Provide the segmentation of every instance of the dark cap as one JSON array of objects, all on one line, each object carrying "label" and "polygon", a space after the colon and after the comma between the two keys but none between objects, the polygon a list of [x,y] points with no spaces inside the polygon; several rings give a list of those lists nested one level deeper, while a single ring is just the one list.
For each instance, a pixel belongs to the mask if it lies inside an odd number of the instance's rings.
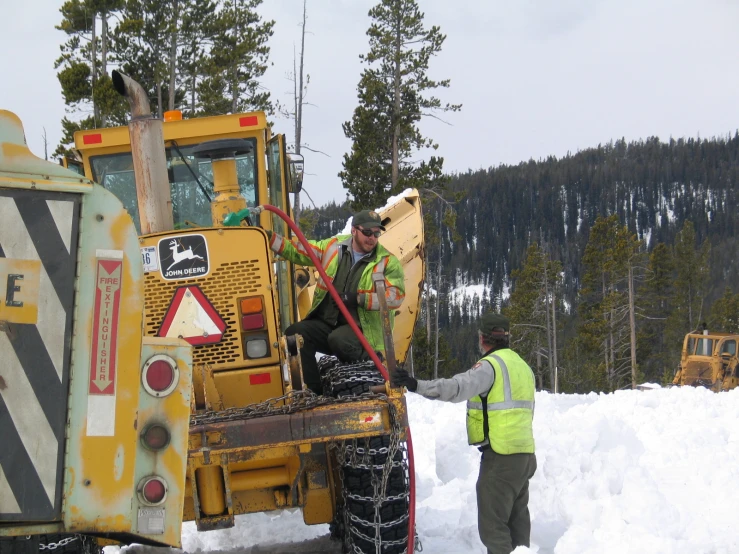
[{"label": "dark cap", "polygon": [[488,312],[481,317],[479,325],[479,330],[485,335],[490,335],[496,330],[502,330],[507,333],[510,329],[510,324],[508,318],[500,314],[492,312]]},{"label": "dark cap", "polygon": [[364,210],[354,214],[352,221],[352,226],[360,226],[363,228],[378,228],[385,232],[385,227],[381,224],[382,222],[380,216],[376,211]]}]

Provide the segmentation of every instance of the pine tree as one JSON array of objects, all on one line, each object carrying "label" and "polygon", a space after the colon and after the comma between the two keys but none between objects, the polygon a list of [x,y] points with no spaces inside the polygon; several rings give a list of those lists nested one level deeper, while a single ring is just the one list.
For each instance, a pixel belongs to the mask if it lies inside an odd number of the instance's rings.
[{"label": "pine tree", "polygon": [[733,294],[730,287],[727,286],[722,297],[719,298],[713,305],[708,323],[709,323],[709,328],[716,332],[735,333],[739,333],[739,294]]},{"label": "pine tree", "polygon": [[184,87],[183,112],[190,117],[194,117],[199,114],[200,102],[198,95],[198,88],[206,73],[213,37],[216,32],[216,11],[217,3],[213,0],[188,0],[182,8],[182,21],[179,35],[182,47],[180,52],[178,65],[180,77]]},{"label": "pine tree", "polygon": [[561,286],[561,263],[551,260],[542,248],[534,242],[528,249],[521,268],[511,272],[513,283],[508,305],[504,312],[511,322],[512,346],[528,363],[534,369],[540,389],[549,388],[554,391],[555,371],[555,352],[557,345],[556,319],[551,314],[561,311],[557,304],[557,291]]},{"label": "pine tree", "polygon": [[[107,72],[109,45],[108,21],[120,8],[123,0],[67,0],[60,9],[62,20],[56,28],[66,33],[69,38],[61,47],[61,56],[55,61],[54,68],[59,70],[57,76],[61,86],[67,110],[73,116],[64,118],[62,122],[63,137],[53,156],[70,156],[74,136],[69,131],[104,126],[122,112],[123,103],[114,90]],[[101,34],[97,33],[99,19],[101,30]]]},{"label": "pine tree", "polygon": [[178,24],[177,17],[180,11],[173,6],[178,0],[127,0],[121,14],[121,20],[114,32],[115,60],[124,72],[139,82],[152,98],[152,111],[161,117],[166,107],[164,96],[169,87],[172,31]]},{"label": "pine tree", "polygon": [[224,0],[218,15],[209,64],[205,67],[205,77],[200,86],[203,114],[207,115],[262,110],[271,115],[274,111],[269,92],[261,88],[259,80],[267,70],[270,47],[266,44],[273,33],[274,21],[263,21],[257,10],[263,0]]},{"label": "pine tree", "polygon": [[633,312],[635,304],[633,274],[636,257],[640,248],[640,242],[625,227],[620,225],[617,214],[607,217],[599,217],[591,229],[583,260],[585,271],[583,278],[582,301],[580,308],[582,321],[579,330],[585,351],[590,353],[592,357],[586,369],[592,382],[600,386],[606,385],[609,390],[616,390],[625,384],[628,379],[633,387],[636,379],[635,354],[635,325]]},{"label": "pine tree", "polygon": [[351,120],[343,124],[345,136],[353,141],[351,152],[344,155],[343,170],[339,175],[352,197],[353,209],[370,208],[385,204],[389,197],[407,188],[443,187],[443,157],[431,156],[428,161],[414,162],[420,150],[438,147],[433,140],[422,135],[417,125],[424,115],[459,110],[462,105],[442,104],[438,98],[427,94],[435,89],[449,87],[449,80],[433,81],[427,75],[431,57],[440,52],[445,37],[437,26],[426,29],[423,24],[424,15],[419,9],[416,0],[383,0],[368,12],[373,21],[367,33],[370,44],[369,54],[359,57],[367,66],[363,72],[358,87],[359,103]]},{"label": "pine tree", "polygon": [[643,323],[639,337],[639,349],[643,355],[641,365],[645,380],[658,381],[664,373],[666,368],[671,368],[675,366],[679,357],[679,345],[673,349],[665,337],[665,331],[668,317],[671,311],[671,298],[673,294],[673,274],[674,268],[671,251],[665,243],[658,243],[650,254],[646,280],[644,286],[644,305]]},{"label": "pine tree", "polygon": [[668,338],[672,344],[682,344],[682,340],[685,334],[696,330],[703,324],[705,315],[704,304],[710,272],[709,264],[710,254],[710,244],[706,241],[698,248],[696,244],[697,240],[693,221],[686,220],[676,237],[673,252],[676,274],[672,304],[673,309],[669,317],[666,332]]}]

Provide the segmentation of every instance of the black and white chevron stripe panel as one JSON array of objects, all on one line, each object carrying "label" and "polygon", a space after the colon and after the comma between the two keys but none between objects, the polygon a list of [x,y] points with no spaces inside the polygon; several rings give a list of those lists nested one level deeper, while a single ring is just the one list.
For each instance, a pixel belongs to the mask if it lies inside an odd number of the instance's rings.
[{"label": "black and white chevron stripe panel", "polygon": [[30,190],[0,189],[0,321],[0,521],[51,521],[60,518],[61,508],[65,426],[66,420],[77,242],[80,195]]}]

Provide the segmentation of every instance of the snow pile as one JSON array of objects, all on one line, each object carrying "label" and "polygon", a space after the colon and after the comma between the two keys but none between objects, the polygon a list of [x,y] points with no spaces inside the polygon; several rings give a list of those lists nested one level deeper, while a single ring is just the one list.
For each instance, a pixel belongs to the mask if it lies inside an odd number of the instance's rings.
[{"label": "snow pile", "polygon": [[[414,189],[408,188],[401,193],[397,195],[389,197],[384,207],[380,208],[376,208],[375,211],[382,212],[397,202],[401,200],[413,192]],[[348,218],[344,228],[339,234],[342,235],[346,235],[351,234],[352,223],[353,216]]]},{"label": "snow pile", "polygon": [[[739,506],[739,390],[715,394],[703,389],[675,388],[644,391],[622,391],[614,394],[560,395],[537,392],[535,422],[538,470],[531,482],[532,548],[518,548],[516,553],[562,554],[699,553],[727,554],[739,551],[739,535],[735,528]],[[480,453],[465,443],[465,405],[433,402],[409,393],[408,402],[415,453],[417,481],[417,526],[426,554],[485,553],[477,535],[475,487]],[[235,529],[198,534],[191,523],[184,525],[183,544],[187,551],[280,552],[341,552],[337,544],[329,542],[327,525],[306,527],[299,511],[238,517]]]}]

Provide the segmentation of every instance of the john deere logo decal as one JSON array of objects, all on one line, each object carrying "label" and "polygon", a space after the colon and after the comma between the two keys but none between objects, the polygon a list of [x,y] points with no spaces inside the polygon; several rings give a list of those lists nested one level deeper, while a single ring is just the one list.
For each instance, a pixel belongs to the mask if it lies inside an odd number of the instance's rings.
[{"label": "john deere logo decal", "polygon": [[205,276],[209,271],[207,244],[204,236],[199,234],[192,235],[180,235],[161,239],[158,244],[158,250],[161,274],[165,280],[177,280],[188,279]]}]

